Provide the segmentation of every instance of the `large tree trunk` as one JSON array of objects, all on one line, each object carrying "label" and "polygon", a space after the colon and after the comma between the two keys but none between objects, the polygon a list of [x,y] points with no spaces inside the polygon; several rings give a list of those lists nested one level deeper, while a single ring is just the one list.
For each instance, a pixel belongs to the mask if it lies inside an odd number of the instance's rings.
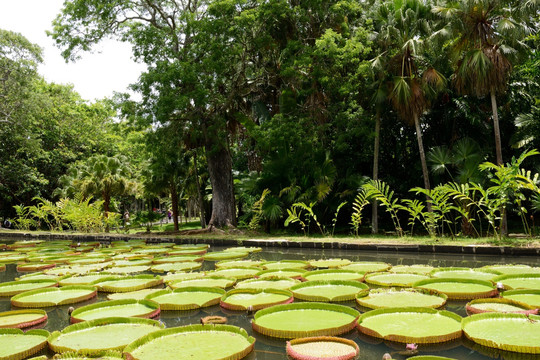
[{"label": "large tree trunk", "polygon": [[[424,187],[426,190],[430,190],[429,172],[428,171],[425,153],[423,144],[421,126],[420,128],[419,116],[416,114],[414,114],[414,119],[419,150],[424,182]],[[427,196],[426,202],[427,208],[429,212],[432,212],[431,199]]]},{"label": "large tree trunk", "polygon": [[204,205],[204,200],[200,184],[199,176],[198,172],[197,151],[196,149],[194,152],[194,161],[196,185],[198,197],[199,206],[200,210],[200,218],[201,228],[206,228],[206,217]]},{"label": "large tree trunk", "polygon": [[178,202],[178,196],[175,182],[171,182],[170,186],[171,200],[172,212],[174,227],[174,231],[179,231],[178,216],[179,209]]},{"label": "large tree trunk", "polygon": [[217,228],[236,227],[236,216],[232,169],[232,161],[229,150],[225,144],[206,144],[206,154],[210,179],[212,188],[212,214],[208,226]]},{"label": "large tree trunk", "polygon": [[[493,117],[493,121],[495,140],[496,155],[496,159],[497,165],[503,165],[502,150],[500,130],[499,123],[497,106],[496,95],[494,90],[492,89],[490,93]],[[502,216],[500,232],[501,236],[507,236],[508,234],[507,216],[505,210],[501,209]]]},{"label": "large tree trunk", "polygon": [[[380,110],[377,110],[376,114],[375,133],[374,146],[373,169],[373,180],[376,181],[378,180],[379,153],[380,141]],[[378,234],[378,203],[376,199],[372,199],[372,234]]]}]

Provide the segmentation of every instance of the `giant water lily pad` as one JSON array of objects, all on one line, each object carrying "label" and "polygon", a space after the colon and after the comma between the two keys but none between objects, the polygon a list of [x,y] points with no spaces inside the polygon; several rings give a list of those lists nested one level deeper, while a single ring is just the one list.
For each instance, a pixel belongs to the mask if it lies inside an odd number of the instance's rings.
[{"label": "giant water lily pad", "polygon": [[198,262],[178,262],[176,263],[165,263],[152,266],[150,269],[153,272],[160,272],[158,273],[168,272],[189,271],[198,269],[202,267],[202,263]]},{"label": "giant water lily pad", "polygon": [[19,329],[0,329],[0,360],[19,360],[27,358],[41,351],[46,345],[49,332],[44,330],[30,330],[24,333]]},{"label": "giant water lily pad", "polygon": [[229,252],[243,252],[254,253],[261,252],[263,248],[259,247],[254,247],[236,246],[238,247],[233,247],[224,249],[224,251]]},{"label": "giant water lily pad", "polygon": [[360,273],[354,271],[337,269],[330,269],[326,270],[318,270],[306,272],[301,276],[309,281],[320,280],[326,281],[331,280],[357,280],[359,281],[363,279],[364,275]]},{"label": "giant water lily pad", "polygon": [[290,289],[293,293],[295,298],[310,301],[333,302],[354,300],[357,293],[368,288],[367,284],[352,280],[347,281],[341,280],[330,280],[326,281],[322,280],[314,280],[295,285]]},{"label": "giant water lily pad", "polygon": [[136,275],[138,276],[121,277],[117,277],[105,278],[93,283],[98,289],[99,291],[108,292],[129,292],[157,286],[163,283],[163,279],[159,276],[155,277],[151,275]]},{"label": "giant water lily pad", "polygon": [[477,280],[455,279],[429,279],[425,280],[422,280],[414,284],[414,288],[420,288],[438,291],[447,295],[449,299],[456,300],[468,300],[480,298],[486,298],[495,296],[498,292],[493,284],[489,281]]},{"label": "giant water lily pad", "polygon": [[[532,307],[528,305],[514,300],[502,298],[489,298],[487,299],[477,299],[467,303],[466,307],[468,314],[473,314],[489,312],[514,313],[531,313]],[[537,310],[532,311],[537,313]]]},{"label": "giant water lily pad", "polygon": [[309,265],[314,268],[338,268],[347,265],[351,263],[351,261],[347,259],[321,259],[317,260],[312,260],[308,261]]},{"label": "giant water lily pad", "polygon": [[268,277],[270,278],[250,279],[239,282],[235,285],[235,288],[242,289],[242,288],[265,289],[289,289],[294,285],[295,285],[301,282],[295,279],[283,277]]},{"label": "giant water lily pad", "polygon": [[282,277],[286,277],[294,279],[301,279],[306,272],[307,274],[306,270],[300,269],[284,269],[280,270],[266,270],[258,272],[256,275],[259,278],[269,278]]},{"label": "giant water lily pad", "polygon": [[204,261],[202,256],[192,255],[194,256],[186,255],[180,256],[168,256],[156,258],[153,259],[153,264],[175,263],[188,262],[200,262]]},{"label": "giant water lily pad", "polygon": [[18,281],[6,282],[0,284],[0,296],[12,296],[26,291],[38,289],[58,286],[58,282],[54,280],[46,279],[42,279],[40,280],[22,280]]},{"label": "giant water lily pad", "polygon": [[21,310],[9,311],[0,313],[0,328],[19,328],[21,329],[31,327],[44,323],[47,319],[47,315],[44,310],[34,309],[29,310]]},{"label": "giant water lily pad", "polygon": [[68,326],[60,332],[56,331],[52,333],[48,340],[49,346],[54,352],[61,353],[72,351],[82,354],[97,355],[110,350],[122,350],[130,343],[146,335],[164,328],[163,324],[153,320],[136,318],[113,317],[111,318],[97,319]]},{"label": "giant water lily pad", "polygon": [[115,260],[113,261],[114,265],[118,267],[125,266],[141,266],[146,265],[148,266],[152,264],[152,259],[135,259],[131,260],[119,259],[120,260]]},{"label": "giant water lily pad", "polygon": [[386,273],[380,272],[377,273],[367,274],[364,279],[366,283],[380,286],[391,287],[409,287],[416,282],[425,279],[429,279],[429,276],[421,274],[413,273],[394,273],[388,272]]},{"label": "giant water lily pad", "polygon": [[169,256],[177,256],[196,255],[203,255],[207,253],[207,249],[203,249],[172,249],[166,253]]},{"label": "giant water lily pad", "polygon": [[222,298],[220,303],[221,307],[230,310],[241,311],[249,309],[257,310],[280,304],[286,304],[293,301],[293,295],[289,290],[266,289],[236,289],[228,292]]},{"label": "giant water lily pad", "polygon": [[262,263],[266,262],[262,260],[255,260],[245,259],[243,260],[226,260],[220,261],[215,263],[215,269],[226,268],[250,267],[259,267]]},{"label": "giant water lily pad", "polygon": [[188,250],[193,250],[195,249],[200,250],[207,250],[210,246],[207,244],[182,244],[180,245],[175,245],[171,248],[173,249]]},{"label": "giant water lily pad", "polygon": [[293,269],[306,269],[310,267],[309,263],[305,261],[299,260],[283,260],[279,261],[270,261],[262,263],[261,266],[264,270],[272,270]]},{"label": "giant water lily pad", "polygon": [[532,267],[528,265],[520,264],[511,265],[509,264],[501,264],[497,265],[491,265],[480,268],[481,270],[485,269],[495,271],[499,273],[504,275],[519,274],[535,274],[540,273],[540,268],[536,267]]},{"label": "giant water lily pad", "polygon": [[8,255],[0,257],[0,263],[7,264],[15,263],[18,262],[26,260],[26,255],[22,254],[12,254]]},{"label": "giant water lily pad", "polygon": [[434,267],[429,265],[416,264],[414,265],[396,265],[391,267],[390,271],[396,273],[404,273],[423,274],[425,275],[430,273],[430,272],[434,270]]},{"label": "giant water lily pad", "polygon": [[497,277],[492,280],[495,282],[500,282],[504,285],[505,289],[531,289],[540,290],[540,274],[511,274],[509,275],[502,275]]},{"label": "giant water lily pad", "polygon": [[504,298],[515,300],[526,304],[534,308],[540,308],[540,290],[511,290],[509,291],[504,291],[501,296]]},{"label": "giant water lily pad", "polygon": [[232,286],[236,283],[236,279],[227,277],[217,276],[205,276],[201,277],[171,282],[169,286],[173,289],[184,287],[198,286],[203,287],[215,287],[224,289]]},{"label": "giant water lily pad", "polygon": [[15,278],[16,281],[25,280],[35,280],[42,279],[53,280],[57,282],[59,282],[62,277],[54,275],[46,274],[42,272],[34,272],[36,273],[31,273],[23,275],[18,278]]},{"label": "giant water lily pad", "polygon": [[247,267],[245,268],[224,268],[209,272],[206,273],[211,276],[220,276],[234,278],[238,280],[241,280],[255,277],[260,271],[260,268],[254,267]]},{"label": "giant water lily pad", "polygon": [[124,354],[127,360],[154,360],[158,358],[162,360],[186,360],[193,359],[216,360],[235,360],[244,358],[253,350],[255,339],[249,336],[245,330],[234,326],[226,325],[190,325],[162,330],[145,336],[127,346],[124,350]]},{"label": "giant water lily pad", "polygon": [[49,263],[43,262],[45,263],[19,263],[17,266],[16,270],[19,272],[28,272],[39,271],[53,268],[57,265],[54,263]]},{"label": "giant water lily pad", "polygon": [[71,321],[72,323],[91,320],[108,317],[132,317],[153,318],[159,315],[160,311],[159,304],[153,301],[147,300],[141,300],[126,299],[122,300],[115,300],[102,302],[81,307],[73,311],[71,315]]},{"label": "giant water lily pad", "polygon": [[64,278],[59,281],[59,286],[78,285],[90,285],[105,278],[111,278],[111,274],[93,273],[92,274],[77,276],[72,276]]},{"label": "giant water lily pad", "polygon": [[150,266],[146,265],[139,265],[137,266],[117,266],[105,269],[104,273],[114,274],[125,275],[130,274],[139,273],[150,270]]},{"label": "giant water lily pad", "polygon": [[111,293],[107,295],[107,299],[110,300],[133,299],[138,300],[146,299],[144,298],[149,295],[159,291],[160,291],[164,290],[159,288],[154,288],[152,289],[144,289],[130,292],[118,293]]},{"label": "giant water lily pad", "polygon": [[297,360],[322,360],[326,359],[343,360],[351,360],[356,358],[359,354],[360,349],[354,341],[337,337],[322,336],[316,337],[300,338],[287,341],[286,350],[290,358]]},{"label": "giant water lily pad", "polygon": [[502,350],[524,353],[535,354],[540,354],[540,322],[540,316],[505,313],[484,313],[473,315],[463,319],[463,331],[466,336],[473,341],[481,345]]},{"label": "giant water lily pad", "polygon": [[178,272],[176,273],[172,273],[165,275],[162,276],[164,282],[168,284],[174,282],[184,280],[199,278],[204,277],[204,273],[196,272],[188,272],[190,273],[182,272]]},{"label": "giant water lily pad", "polygon": [[218,261],[228,259],[238,259],[247,257],[249,254],[249,252],[243,252],[227,251],[223,251],[221,252],[210,252],[203,255],[204,259],[208,261]]},{"label": "giant water lily pad", "polygon": [[393,308],[372,310],[362,315],[358,321],[359,330],[363,333],[370,336],[396,342],[407,343],[427,344],[438,343],[457,339],[461,337],[461,317],[448,311],[438,310],[429,308],[415,307],[407,308]]},{"label": "giant water lily pad", "polygon": [[415,307],[420,307],[439,308],[445,305],[447,300],[447,296],[432,290],[414,289],[404,289],[382,288],[380,289],[372,289],[367,292],[360,292],[356,297],[357,304],[370,309],[389,308],[395,308],[408,306]]},{"label": "giant water lily pad", "polygon": [[190,310],[219,304],[221,297],[225,294],[225,290],[220,288],[206,287],[182,287],[172,291],[168,290],[164,290],[148,295],[146,299],[153,300],[159,304],[161,310]]},{"label": "giant water lily pad", "polygon": [[438,278],[457,278],[478,280],[482,280],[489,281],[493,279],[500,274],[495,271],[486,269],[480,270],[462,267],[450,267],[446,268],[436,268],[429,274],[433,277]]},{"label": "giant water lily pad", "polygon": [[268,336],[282,338],[293,338],[311,336],[337,335],[345,333],[353,329],[355,325],[359,315],[358,311],[346,306],[333,304],[312,302],[313,303],[295,303],[275,306],[258,311],[255,315],[252,325],[254,330]]},{"label": "giant water lily pad", "polygon": [[85,301],[95,297],[97,294],[97,288],[90,286],[76,285],[78,286],[69,286],[58,288],[49,288],[33,290],[21,293],[11,298],[11,305],[19,307],[26,307],[35,308],[60,305],[70,304]]},{"label": "giant water lily pad", "polygon": [[340,269],[353,271],[360,273],[380,272],[389,270],[392,266],[390,264],[383,262],[371,262],[367,261],[365,262],[353,262],[347,265],[339,267]]}]

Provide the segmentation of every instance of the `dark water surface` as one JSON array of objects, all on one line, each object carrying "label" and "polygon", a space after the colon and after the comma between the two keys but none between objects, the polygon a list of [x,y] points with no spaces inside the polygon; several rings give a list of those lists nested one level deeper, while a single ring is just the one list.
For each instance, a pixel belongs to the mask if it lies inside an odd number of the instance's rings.
[{"label": "dark water surface", "polygon": [[[287,259],[305,260],[327,258],[345,258],[354,261],[383,261],[395,265],[426,264],[437,267],[477,267],[496,264],[525,264],[533,266],[540,266],[540,257],[508,257],[438,254],[396,253],[342,250],[332,249],[328,250],[314,249],[284,249],[268,248],[259,253],[251,254],[250,259],[264,259],[269,261]],[[260,335],[252,330],[250,322],[252,317],[243,312],[231,312],[221,309],[218,305],[200,310],[188,311],[161,311],[160,320],[168,327],[199,323],[202,316],[213,315],[227,316],[229,324],[245,328],[248,333],[256,338],[255,352],[245,358],[251,360],[280,360],[287,359],[285,348],[285,341]],[[437,345],[425,346],[419,345],[419,354],[443,356],[463,360],[499,359],[514,360],[540,360],[540,355],[523,355],[512,353],[499,354],[491,350],[482,349],[472,350],[473,345],[462,341]],[[404,345],[386,343],[362,335],[356,329],[349,333],[341,336],[356,341],[360,348],[359,360],[380,360],[385,352],[394,353],[393,356],[396,360],[408,358],[396,353],[404,349]],[[67,311],[70,305],[55,307],[45,308],[48,314],[48,321],[44,328],[49,331],[61,330],[69,324],[69,317]],[[27,273],[17,273],[15,264],[9,264],[5,272],[0,273],[0,282],[12,281],[17,277]],[[465,307],[465,302],[459,302],[449,301],[445,308],[462,316],[466,316]],[[0,298],[0,311],[14,310],[10,303],[10,298]],[[100,293],[97,299],[71,305],[77,308],[98,301],[106,301],[105,294]],[[203,266],[202,270],[214,270],[214,263],[206,261]],[[355,302],[347,302],[342,304],[357,308]],[[221,247],[212,247],[210,251],[220,251]]]}]

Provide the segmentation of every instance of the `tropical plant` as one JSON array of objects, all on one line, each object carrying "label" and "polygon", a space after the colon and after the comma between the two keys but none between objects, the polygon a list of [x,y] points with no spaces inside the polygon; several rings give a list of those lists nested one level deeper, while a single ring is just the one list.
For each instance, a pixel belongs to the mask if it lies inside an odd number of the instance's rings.
[{"label": "tropical plant", "polygon": [[[313,202],[308,205],[302,202],[300,202],[292,205],[290,209],[287,209],[288,217],[285,221],[284,225],[287,227],[290,223],[294,223],[298,222],[300,224],[305,235],[309,235],[311,222],[314,221],[318,228],[320,232],[324,237],[325,233],[324,229],[319,222],[316,215],[313,210],[313,208],[317,203]],[[302,221],[302,214],[304,219]]]},{"label": "tropical plant", "polygon": [[17,217],[14,221],[16,227],[22,230],[28,231],[26,230],[28,230],[32,227],[36,225],[36,224],[35,220],[31,218],[30,208],[29,206],[25,206],[21,204],[22,205],[15,205],[14,208],[16,212]]},{"label": "tropical plant", "polygon": [[362,223],[362,211],[365,206],[369,204],[369,200],[366,195],[368,194],[364,188],[360,188],[358,193],[354,200],[352,205],[353,211],[351,215],[351,220],[350,224],[352,227],[354,235],[358,236],[360,227]]},{"label": "tropical plant", "polygon": [[248,226],[250,230],[255,230],[259,228],[261,219],[262,221],[263,215],[263,206],[266,196],[270,193],[270,189],[264,189],[262,193],[260,198],[252,205],[252,211],[253,215],[251,220]]},{"label": "tropical plant", "polygon": [[391,217],[395,230],[398,236],[403,236],[403,229],[400,223],[398,212],[404,208],[399,202],[401,201],[396,197],[394,197],[394,191],[390,189],[389,185],[382,181],[378,180],[379,181],[372,181],[362,186],[366,192],[366,198],[371,199],[375,199],[379,201],[385,208],[386,212],[388,212]]},{"label": "tropical plant", "polygon": [[72,199],[65,198],[58,200],[57,205],[62,213],[62,217],[71,229],[82,232],[101,232],[105,227],[103,220],[104,220],[102,209],[103,201],[91,201],[94,199],[90,196],[85,198],[79,195]]},{"label": "tropical plant", "polygon": [[150,210],[146,211],[140,211],[136,212],[134,217],[133,222],[136,225],[145,227],[147,232],[150,232],[152,225],[157,222],[161,220],[166,216],[164,214]]}]

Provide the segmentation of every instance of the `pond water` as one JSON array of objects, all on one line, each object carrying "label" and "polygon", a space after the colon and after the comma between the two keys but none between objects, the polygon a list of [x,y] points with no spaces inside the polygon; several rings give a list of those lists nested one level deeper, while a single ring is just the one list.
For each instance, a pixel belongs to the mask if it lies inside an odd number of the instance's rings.
[{"label": "pond water", "polygon": [[[536,257],[505,257],[438,254],[396,253],[340,250],[302,249],[289,249],[269,248],[257,253],[251,254],[249,258],[254,259],[264,259],[270,261],[287,259],[296,260],[305,260],[329,258],[343,258],[355,261],[382,261],[395,265],[426,264],[437,267],[469,267],[473,268],[496,264],[525,264],[533,266],[540,266],[540,259]],[[251,360],[282,360],[287,359],[285,351],[285,341],[264,336],[253,331],[250,323],[253,317],[244,312],[233,312],[227,311],[216,305],[205,309],[190,311],[161,311],[160,320],[168,327],[172,327],[198,323],[201,317],[212,315],[226,316],[229,324],[241,327],[247,330],[249,334],[256,338],[255,352],[245,358]],[[461,341],[429,346],[419,346],[419,354],[443,356],[461,360],[502,359],[521,359],[540,360],[540,356],[525,356],[509,353],[500,355],[495,353],[491,356],[472,349],[470,344]],[[360,348],[359,360],[380,360],[385,352],[394,353],[394,359],[406,359],[406,356],[398,355],[397,351],[404,350],[404,345],[385,343],[362,335],[356,329],[342,336],[357,342]],[[44,328],[49,331],[61,330],[69,325],[69,317],[67,312],[70,305],[45,308],[49,318]],[[15,264],[9,264],[5,271],[0,273],[0,282],[12,281],[17,277],[27,273],[17,273]],[[466,317],[465,302],[449,301],[445,309]],[[16,310],[11,305],[9,298],[0,298],[0,311]],[[98,298],[86,302],[72,305],[76,308],[95,302],[107,300],[105,294],[99,293]],[[214,262],[205,261],[201,271],[214,269]],[[347,302],[342,304],[357,308],[355,302]],[[209,251],[219,251],[224,248],[212,247]]]}]

